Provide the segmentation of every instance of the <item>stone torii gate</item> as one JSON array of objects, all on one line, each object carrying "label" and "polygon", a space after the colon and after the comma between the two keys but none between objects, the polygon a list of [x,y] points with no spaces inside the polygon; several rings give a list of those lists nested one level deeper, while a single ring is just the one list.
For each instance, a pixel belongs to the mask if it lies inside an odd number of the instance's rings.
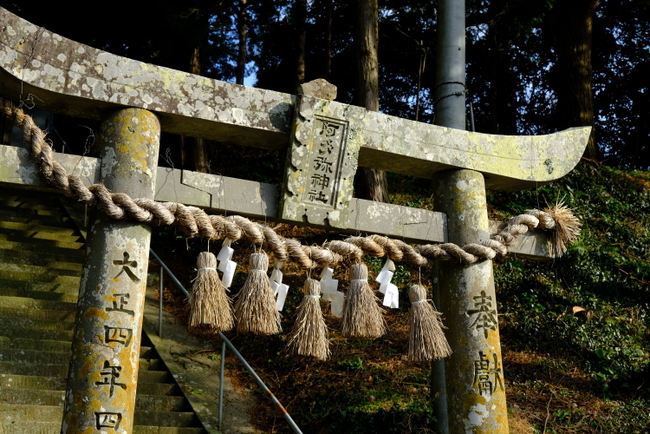
[{"label": "stone torii gate", "polygon": [[[332,89],[320,82],[304,85],[300,96],[235,85],[123,58],[68,40],[0,9],[0,96],[51,111],[103,121],[100,137],[103,148],[101,159],[59,154],[57,161],[89,183],[102,182],[110,188],[137,197],[149,197],[254,217],[334,229],[338,232],[374,232],[416,243],[446,242],[451,238],[480,243],[496,232],[499,222],[487,222],[485,188],[514,190],[534,187],[563,177],[578,163],[589,136],[589,128],[577,128],[546,136],[525,137],[479,134],[400,119],[322,98]],[[144,225],[98,217],[91,224],[89,248],[83,274],[62,432],[105,432],[128,433],[132,430],[143,297],[150,234]],[[487,306],[497,315],[490,260],[477,264],[479,278],[460,278],[444,292],[450,296],[441,303],[449,328],[449,341],[455,353],[447,364],[447,392],[450,433],[506,433],[508,429],[497,321],[477,327],[475,314]],[[267,149],[289,148],[282,187],[226,177],[156,167],[160,130]],[[357,165],[430,179],[445,177],[444,188],[435,189],[435,202],[445,204],[447,214],[352,198],[352,182]],[[48,187],[33,167],[26,149],[0,145],[0,183],[20,184],[33,188]],[[512,251],[531,257],[551,257],[544,234],[530,231]],[[479,175],[453,177],[459,167]],[[474,228],[458,223],[464,221],[478,222]]]}]

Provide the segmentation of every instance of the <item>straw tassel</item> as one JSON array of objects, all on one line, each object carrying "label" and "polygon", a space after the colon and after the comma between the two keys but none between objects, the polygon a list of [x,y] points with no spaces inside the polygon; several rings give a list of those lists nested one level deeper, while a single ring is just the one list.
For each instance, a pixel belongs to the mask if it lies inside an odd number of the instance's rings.
[{"label": "straw tassel", "polygon": [[231,308],[231,302],[226,293],[227,289],[222,283],[216,270],[217,262],[215,255],[209,252],[200,252],[197,261],[197,275],[193,282],[192,290],[189,296],[190,312],[189,323],[190,327],[196,327],[203,324],[208,326],[217,332],[221,332],[229,330],[233,327],[234,323]]},{"label": "straw tassel", "polygon": [[386,325],[382,314],[382,310],[378,304],[378,299],[373,292],[367,280],[368,276],[367,266],[362,263],[358,263],[351,266],[351,280],[344,306],[342,331],[342,335],[347,337],[376,338],[382,336],[386,330]]},{"label": "straw tassel", "polygon": [[281,317],[276,307],[275,295],[267,275],[269,259],[265,253],[253,253],[250,258],[250,272],[235,302],[234,310],[237,323],[237,332],[268,335],[282,332],[280,321]]},{"label": "straw tassel", "polygon": [[551,253],[556,257],[560,257],[567,251],[567,246],[575,241],[580,235],[582,223],[574,216],[571,210],[562,202],[558,202],[552,207],[544,209],[555,221],[555,226],[551,233],[550,241]]},{"label": "straw tassel", "polygon": [[409,311],[410,333],[409,338],[408,361],[427,361],[439,359],[449,356],[452,352],[442,329],[444,327],[440,319],[442,314],[436,311],[434,307],[426,299],[427,291],[422,285],[413,285],[409,291],[409,298],[412,304]]},{"label": "straw tassel", "polygon": [[305,283],[303,290],[304,296],[297,309],[296,319],[293,328],[288,337],[287,347],[290,353],[306,356],[310,356],[320,360],[327,360],[330,354],[329,345],[329,341],[327,338],[327,327],[324,320],[320,304],[320,282],[314,279],[308,278]]}]

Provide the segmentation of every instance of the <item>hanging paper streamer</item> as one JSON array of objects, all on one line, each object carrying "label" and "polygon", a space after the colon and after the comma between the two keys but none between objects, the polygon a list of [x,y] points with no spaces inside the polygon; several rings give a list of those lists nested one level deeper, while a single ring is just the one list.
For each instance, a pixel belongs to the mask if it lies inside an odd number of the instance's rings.
[{"label": "hanging paper streamer", "polygon": [[377,338],[385,333],[386,327],[381,309],[377,303],[377,298],[374,294],[367,281],[368,273],[367,266],[362,263],[352,265],[351,270],[351,280],[350,285],[344,305],[343,316],[342,335],[350,337],[373,338]]},{"label": "hanging paper streamer", "polygon": [[219,264],[218,269],[223,272],[222,281],[226,288],[230,288],[236,269],[237,263],[231,260],[234,250],[231,246],[233,240],[229,239],[225,239],[222,247],[217,257]]},{"label": "hanging paper streamer", "polygon": [[268,263],[268,256],[264,253],[252,253],[250,260],[250,272],[237,298],[234,308],[235,316],[237,320],[237,332],[250,333],[268,335],[281,332],[280,315],[276,307],[275,295],[267,275]]},{"label": "hanging paper streamer", "polygon": [[399,308],[399,292],[397,286],[389,282],[386,288],[384,297],[382,305],[395,309]]},{"label": "hanging paper streamer", "polygon": [[385,263],[375,279],[376,282],[380,283],[379,292],[386,294],[387,285],[391,282],[393,276],[396,269],[394,262],[391,259],[387,259]]},{"label": "hanging paper streamer", "polygon": [[275,265],[270,278],[271,287],[273,290],[276,297],[276,305],[278,311],[282,311],[285,303],[286,297],[288,293],[289,287],[288,285],[282,283],[283,275],[281,268],[284,263],[280,261],[276,261]]},{"label": "hanging paper streamer", "polygon": [[345,303],[345,293],[338,291],[335,293],[330,295],[331,305],[331,312],[332,316],[339,318],[343,318],[343,311]]},{"label": "hanging paper streamer", "polygon": [[379,292],[384,293],[383,305],[392,308],[399,308],[399,294],[397,286],[391,283],[392,278],[396,269],[394,262],[390,259],[387,259],[384,265],[375,280],[380,283]]},{"label": "hanging paper streamer", "polygon": [[324,267],[321,273],[320,278],[320,290],[322,294],[322,299],[325,301],[331,301],[330,294],[336,293],[338,286],[338,280],[332,278],[333,274],[333,269],[328,267]]},{"label": "hanging paper streamer", "polygon": [[333,268],[326,267],[321,271],[320,288],[322,295],[322,300],[331,302],[330,307],[332,315],[338,318],[342,318],[343,307],[345,298],[345,294],[337,290],[339,281],[337,279],[333,279]]},{"label": "hanging paper streamer", "polygon": [[425,288],[420,285],[413,285],[409,291],[409,298],[412,304],[409,313],[410,332],[409,337],[408,361],[427,361],[439,359],[449,356],[452,352],[442,329],[444,328],[440,319],[441,315],[429,302],[426,298],[427,293]]},{"label": "hanging paper streamer", "polygon": [[297,313],[293,328],[288,337],[287,347],[290,352],[295,354],[309,356],[322,360],[326,360],[329,356],[330,352],[329,347],[329,342],[327,338],[327,328],[322,313],[319,300],[320,296],[320,283],[314,279],[308,278],[303,289],[304,295],[303,299],[297,309]]},{"label": "hanging paper streamer", "polygon": [[189,296],[190,311],[189,326],[194,327],[204,324],[208,326],[217,332],[221,332],[229,330],[233,327],[234,323],[231,310],[231,302],[226,293],[227,289],[220,280],[216,269],[217,261],[216,257],[211,252],[201,252],[197,259],[197,276],[193,281],[192,291]]}]

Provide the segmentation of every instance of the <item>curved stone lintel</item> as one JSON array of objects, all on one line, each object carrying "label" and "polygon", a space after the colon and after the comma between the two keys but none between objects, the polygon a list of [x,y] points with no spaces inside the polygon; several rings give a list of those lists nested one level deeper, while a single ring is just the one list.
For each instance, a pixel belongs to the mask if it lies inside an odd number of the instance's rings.
[{"label": "curved stone lintel", "polygon": [[100,119],[106,109],[121,107],[142,108],[156,113],[160,118],[163,129],[168,132],[273,149],[285,147],[294,103],[294,96],[220,81],[142,62],[111,54],[73,41],[30,23],[0,7],[0,88],[0,93],[15,100],[33,102],[40,108],[79,117]]},{"label": "curved stone lintel", "polygon": [[[0,94],[16,100],[33,100],[39,108],[81,117],[100,119],[106,109],[126,106],[146,109],[155,112],[160,118],[163,131],[270,149],[279,149],[288,146],[296,96],[228,83],[145,63],[114,55],[70,40],[36,26],[0,8]],[[342,119],[349,110],[362,112],[352,127],[360,146],[358,165],[427,178],[442,170],[460,168],[484,172],[487,188],[513,190],[529,188],[561,178],[574,168],[584,152],[590,132],[590,127],[576,128],[545,136],[504,136],[467,132],[394,117],[331,101],[321,100],[331,114],[340,111]]]}]

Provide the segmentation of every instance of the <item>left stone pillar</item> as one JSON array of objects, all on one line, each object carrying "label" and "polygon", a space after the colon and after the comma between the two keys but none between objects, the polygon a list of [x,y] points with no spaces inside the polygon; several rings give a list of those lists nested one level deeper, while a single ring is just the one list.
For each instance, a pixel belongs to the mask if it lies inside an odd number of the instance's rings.
[{"label": "left stone pillar", "polygon": [[[69,369],[61,434],[68,434],[108,432],[119,434],[131,434],[133,429],[141,333],[151,230],[148,225],[128,220],[115,220],[98,211],[92,218],[88,231],[86,258],[82,276],[72,348],[72,357]],[[153,198],[159,148],[160,124],[154,113],[139,109],[124,109],[112,113],[102,124],[99,137],[101,149],[101,182],[112,192],[126,193],[133,198]]]}]

